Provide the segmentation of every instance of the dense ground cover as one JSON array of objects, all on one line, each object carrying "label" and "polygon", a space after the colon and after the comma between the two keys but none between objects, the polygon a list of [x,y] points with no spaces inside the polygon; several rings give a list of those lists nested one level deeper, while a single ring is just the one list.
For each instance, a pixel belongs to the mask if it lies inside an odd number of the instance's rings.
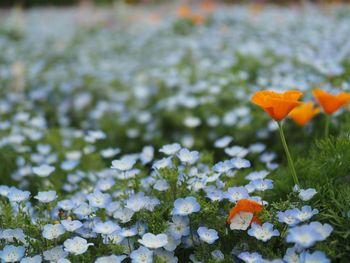
[{"label": "dense ground cover", "polygon": [[[278,126],[269,116],[250,101],[256,91],[265,89],[281,91],[296,89],[303,93],[302,101],[316,101],[311,92],[317,87],[332,92],[349,91],[350,10],[347,6],[322,10],[310,6],[306,10],[269,7],[207,6],[191,11],[183,7],[176,13],[173,8],[165,7],[154,10],[120,7],[109,10],[32,10],[26,13],[16,12],[0,19],[0,166],[0,257],[5,262],[136,262],[327,262],[333,261],[347,262],[350,257],[350,179],[350,118],[348,106],[343,107],[330,117],[330,134],[325,137],[326,115],[321,112],[302,128],[290,119],[283,120],[284,130],[294,161],[300,185],[295,187],[279,137]],[[227,220],[233,206],[232,215],[240,209],[239,218]]]}]

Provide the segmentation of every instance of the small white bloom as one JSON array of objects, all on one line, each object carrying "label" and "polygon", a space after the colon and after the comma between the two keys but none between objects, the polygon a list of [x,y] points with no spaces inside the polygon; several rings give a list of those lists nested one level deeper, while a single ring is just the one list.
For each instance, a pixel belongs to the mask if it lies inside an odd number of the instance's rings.
[{"label": "small white bloom", "polygon": [[95,244],[91,243],[87,243],[87,240],[84,239],[79,237],[75,237],[72,239],[67,239],[64,243],[64,250],[75,255],[79,255],[85,253],[87,250],[89,246],[93,246]]}]

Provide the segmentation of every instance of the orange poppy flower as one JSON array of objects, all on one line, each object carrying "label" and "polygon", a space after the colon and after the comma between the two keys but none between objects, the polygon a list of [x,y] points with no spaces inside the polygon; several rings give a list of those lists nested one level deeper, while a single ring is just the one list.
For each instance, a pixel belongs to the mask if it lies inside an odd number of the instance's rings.
[{"label": "orange poppy flower", "polygon": [[227,223],[230,224],[232,223],[231,220],[234,219],[242,213],[251,213],[252,217],[249,223],[249,225],[253,222],[260,224],[260,222],[257,216],[257,215],[262,209],[263,205],[255,201],[247,199],[242,199],[237,202],[236,206],[231,209],[229,215],[227,219]]},{"label": "orange poppy flower", "polygon": [[283,119],[296,107],[303,103],[297,100],[304,94],[302,92],[295,90],[290,90],[283,93],[279,93],[272,91],[265,90],[267,91],[259,91],[254,94],[252,98],[252,102],[259,106],[266,112],[270,115],[270,117],[277,121],[281,121]]},{"label": "orange poppy flower", "polygon": [[206,12],[212,12],[214,10],[215,6],[213,1],[211,0],[203,0],[205,1],[201,2],[201,9]]},{"label": "orange poppy flower", "polygon": [[313,102],[306,102],[308,103],[303,103],[302,105],[295,108],[289,113],[289,115],[293,120],[294,121],[301,126],[303,126],[307,123],[316,115],[320,112],[320,108],[318,107],[314,108],[313,106],[314,106]]},{"label": "orange poppy flower", "polygon": [[326,114],[330,115],[337,111],[339,109],[344,105],[349,102],[350,102],[350,94],[345,92],[342,92],[336,95],[334,95],[323,90],[319,89],[316,89],[312,91],[314,96],[318,102],[322,107]]}]

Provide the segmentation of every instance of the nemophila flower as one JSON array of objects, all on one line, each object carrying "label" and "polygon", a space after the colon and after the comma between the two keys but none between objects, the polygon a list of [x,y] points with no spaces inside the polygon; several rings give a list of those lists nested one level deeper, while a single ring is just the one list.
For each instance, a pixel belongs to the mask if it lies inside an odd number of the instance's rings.
[{"label": "nemophila flower", "polygon": [[242,158],[246,156],[249,152],[249,150],[243,147],[239,146],[232,146],[234,147],[226,148],[224,150],[226,154],[227,154],[231,157],[235,157]]},{"label": "nemophila flower", "polygon": [[4,229],[1,231],[0,232],[0,239],[6,240],[4,241],[6,242],[15,242],[15,240],[17,240],[25,244],[26,244],[26,236],[21,228],[16,228],[18,229]]},{"label": "nemophila flower", "polygon": [[303,206],[301,210],[297,209],[295,210],[297,211],[295,215],[295,216],[298,220],[302,222],[305,221],[309,220],[312,216],[318,214],[319,211],[317,209],[313,209],[309,206]]},{"label": "nemophila flower", "polygon": [[231,161],[234,167],[237,169],[249,168],[251,165],[249,161],[245,159],[239,158],[235,158],[231,159]]},{"label": "nemophila flower", "polygon": [[284,261],[288,263],[299,263],[299,254],[297,252],[297,248],[295,247],[291,247],[293,248],[288,248],[283,258]]},{"label": "nemophila flower", "polygon": [[43,231],[42,233],[43,237],[49,240],[52,240],[57,238],[65,233],[65,229],[61,224],[57,224],[53,225],[54,224],[48,224],[43,227]]},{"label": "nemophila flower", "polygon": [[154,156],[154,148],[151,146],[145,146],[142,150],[142,151],[139,158],[140,158],[141,161],[143,165],[150,163],[153,160]]},{"label": "nemophila flower", "polygon": [[311,263],[329,263],[331,262],[322,251],[317,251],[313,252],[303,251],[300,255],[300,262]]},{"label": "nemophila flower", "polygon": [[141,210],[142,209],[147,209],[152,207],[152,202],[153,202],[152,198],[151,198],[147,196],[142,192],[139,192],[139,193],[131,195],[125,202],[126,203],[125,207],[132,210],[132,211],[137,212]]},{"label": "nemophila flower", "polygon": [[245,186],[249,191],[249,192],[258,191],[263,191],[274,188],[273,187],[273,181],[269,179],[255,179],[257,180],[252,180],[249,184]]},{"label": "nemophila flower", "polygon": [[312,197],[318,192],[315,189],[311,188],[307,189],[300,189],[299,192],[298,196],[301,200],[306,201],[308,201],[312,199]]},{"label": "nemophila flower", "polygon": [[87,195],[87,198],[89,202],[90,206],[98,208],[105,208],[111,201],[111,197],[109,194],[100,192],[101,191],[95,191],[92,193]]},{"label": "nemophila flower", "polygon": [[311,222],[311,223],[307,225],[297,226],[290,229],[289,228],[288,234],[286,238],[286,241],[290,243],[294,243],[300,246],[300,247],[307,248],[312,246],[318,241],[322,241],[326,239],[331,233],[333,229],[330,225],[326,224],[322,225],[321,223],[317,222]]},{"label": "nemophila flower", "polygon": [[211,254],[214,259],[214,260],[219,261],[219,262],[224,260],[225,258],[224,254],[219,250],[215,250],[211,252]]},{"label": "nemophila flower", "polygon": [[155,189],[159,191],[164,191],[168,190],[170,186],[169,185],[167,181],[163,179],[159,180],[157,180],[153,187]]},{"label": "nemophila flower", "polygon": [[89,246],[93,246],[95,244],[91,243],[88,243],[87,240],[80,237],[75,237],[71,239],[68,239],[63,243],[65,251],[75,255],[79,255],[85,253],[87,250]]},{"label": "nemophila flower", "polygon": [[25,201],[29,198],[30,194],[31,193],[27,191],[23,191],[16,188],[13,188],[11,187],[7,195],[7,198],[12,202],[19,203]]},{"label": "nemophila flower", "polygon": [[118,230],[120,230],[120,227],[116,224],[111,221],[105,221],[107,222],[102,222],[96,223],[93,229],[93,231],[100,234],[107,235],[112,233]]},{"label": "nemophila flower", "polygon": [[217,231],[213,229],[209,229],[206,227],[199,227],[197,231],[198,234],[200,239],[201,240],[209,244],[213,244],[219,237]]},{"label": "nemophila flower", "polygon": [[315,107],[314,109],[314,105],[313,102],[306,102],[308,103],[303,103],[303,104],[293,109],[289,114],[289,115],[293,120],[295,122],[301,126],[303,126],[309,122],[312,118],[320,112],[320,108],[319,107]]},{"label": "nemophila flower", "polygon": [[133,226],[130,228],[123,228],[118,232],[124,237],[130,237],[134,236],[138,234],[138,230],[136,225],[134,226]]},{"label": "nemophila flower", "polygon": [[315,89],[314,91],[313,89],[313,94],[316,99],[323,109],[326,114],[330,115],[334,113],[347,103],[350,102],[350,95],[349,93],[341,92],[336,95],[332,94],[320,89]]},{"label": "nemophila flower", "polygon": [[111,168],[113,169],[116,169],[123,172],[132,169],[136,162],[136,160],[132,158],[123,158],[119,160],[114,160],[113,159],[112,164]]},{"label": "nemophila flower", "polygon": [[5,185],[0,185],[0,195],[6,197],[7,197],[7,196],[10,191],[10,187],[9,187]]},{"label": "nemophila flower", "polygon": [[94,208],[87,204],[87,203],[83,203],[81,204],[73,210],[73,213],[77,215],[77,216],[84,217],[85,217],[89,215],[93,212],[94,212]]},{"label": "nemophila flower", "polygon": [[235,167],[234,166],[234,165],[232,161],[230,160],[225,160],[225,161],[217,163],[213,166],[213,170],[221,174],[222,173],[226,173]]},{"label": "nemophila flower", "polygon": [[274,236],[279,236],[279,232],[277,229],[273,229],[274,225],[268,222],[266,222],[262,225],[257,224],[252,222],[251,229],[248,230],[248,235],[252,236],[264,242],[268,241],[269,240]]},{"label": "nemophila flower", "polygon": [[168,251],[173,252],[171,251],[175,251],[176,248],[180,245],[182,240],[181,239],[181,238],[176,239],[176,238],[173,237],[171,233],[167,233],[167,241],[168,241],[166,245],[163,248]]},{"label": "nemophila flower", "polygon": [[282,223],[285,223],[290,226],[293,226],[299,223],[300,222],[298,218],[297,220],[296,214],[297,216],[298,210],[296,209],[290,209],[283,212],[278,212],[278,221]]},{"label": "nemophila flower", "polygon": [[39,176],[40,177],[45,177],[49,176],[53,171],[54,173],[55,167],[45,164],[44,164],[36,167],[31,168],[33,169],[33,173]]},{"label": "nemophila flower", "polygon": [[21,259],[20,263],[41,263],[42,261],[42,257],[39,255],[35,255],[37,256],[30,257],[26,257]]},{"label": "nemophila flower", "polygon": [[66,211],[69,211],[75,208],[76,205],[75,204],[72,200],[68,200],[69,199],[65,200],[62,200],[57,203],[57,206],[62,209]]},{"label": "nemophila flower", "polygon": [[15,262],[20,261],[23,257],[25,253],[25,247],[22,246],[6,245],[0,253],[0,257],[3,263],[4,262]]},{"label": "nemophila flower", "polygon": [[101,150],[101,152],[100,152],[102,157],[107,158],[111,158],[115,156],[119,153],[121,152],[119,148],[109,148]]},{"label": "nemophila flower", "polygon": [[142,239],[139,239],[138,242],[146,247],[153,249],[160,248],[164,246],[168,243],[167,235],[163,234],[161,234],[155,235],[151,233],[147,233],[142,236]]},{"label": "nemophila flower", "polygon": [[185,216],[199,211],[200,209],[200,205],[196,200],[196,198],[192,197],[187,197],[185,198],[179,198],[175,200],[174,204],[174,208],[172,212],[174,216],[175,215]]},{"label": "nemophila flower", "polygon": [[167,155],[175,155],[181,148],[180,144],[176,143],[172,143],[174,144],[168,144],[163,146],[159,151],[160,152],[161,152]]},{"label": "nemophila flower", "polygon": [[156,249],[154,253],[155,253],[155,255],[158,259],[162,260],[162,262],[172,263],[176,263],[178,262],[178,258],[174,256],[174,252],[169,251],[162,249]]},{"label": "nemophila flower", "polygon": [[36,199],[40,202],[44,203],[48,203],[54,201],[57,197],[56,191],[50,190],[51,191],[41,192],[37,192],[39,193],[35,196],[33,197]]},{"label": "nemophila flower", "polygon": [[73,232],[77,230],[78,229],[83,226],[83,223],[78,220],[61,220],[60,223],[62,224],[66,231]]},{"label": "nemophila flower", "polygon": [[157,170],[160,170],[164,168],[168,168],[172,167],[173,163],[172,165],[172,157],[166,157],[168,158],[164,158],[159,160],[155,162],[154,162],[152,167]]},{"label": "nemophila flower", "polygon": [[187,164],[194,164],[199,158],[199,152],[197,151],[189,151],[188,149],[184,148],[182,148],[177,154],[178,157],[182,163]]},{"label": "nemophila flower", "polygon": [[290,90],[283,93],[279,93],[272,91],[264,90],[266,91],[259,91],[254,94],[252,98],[252,102],[262,108],[265,112],[269,114],[270,117],[277,121],[280,121],[286,117],[293,109],[302,104],[299,99],[303,94],[302,92],[294,90]]},{"label": "nemophila flower", "polygon": [[113,214],[113,218],[120,220],[121,223],[125,223],[129,222],[134,214],[134,211],[130,209],[126,208],[119,208],[121,209],[117,209]]},{"label": "nemophila flower", "polygon": [[212,201],[221,201],[224,197],[224,192],[223,194],[222,190],[218,189],[208,191],[204,189],[206,192],[206,197],[210,199]]},{"label": "nemophila flower", "polygon": [[51,262],[55,262],[59,260],[67,257],[68,255],[69,254],[65,251],[64,250],[62,246],[57,246],[53,248],[45,251],[43,253],[44,259]]},{"label": "nemophila flower", "polygon": [[184,216],[180,216],[174,215],[172,218],[172,222],[169,223],[169,231],[170,235],[177,239],[181,238],[182,236],[186,236],[190,234],[189,219],[189,218]]},{"label": "nemophila flower", "polygon": [[113,255],[109,255],[111,256],[107,256],[99,257],[97,258],[94,263],[122,263],[122,261],[126,258],[128,257],[125,255],[119,255],[121,256]]},{"label": "nemophila flower", "polygon": [[237,202],[237,204],[231,210],[229,215],[227,219],[227,223],[230,224],[230,228],[233,230],[245,230],[249,227],[252,222],[259,223],[261,223],[260,222],[257,216],[260,212],[261,211],[263,206],[259,203],[252,200],[246,199],[242,199]]},{"label": "nemophila flower", "polygon": [[224,193],[224,198],[225,198],[234,203],[235,203],[240,200],[246,198],[250,197],[249,196],[248,190],[244,187],[240,186],[241,187],[231,187],[226,190],[228,191]]},{"label": "nemophila flower", "polygon": [[131,252],[130,257],[132,261],[132,263],[152,263],[153,261],[153,251],[152,251],[145,247],[142,246],[138,248],[138,249]]},{"label": "nemophila flower", "polygon": [[217,148],[224,148],[228,146],[233,140],[233,137],[231,136],[225,136],[219,139],[214,142],[214,146]]},{"label": "nemophila flower", "polygon": [[254,143],[256,144],[251,144],[249,147],[249,151],[252,153],[259,153],[263,152],[266,148],[266,145],[261,143]]},{"label": "nemophila flower", "polygon": [[263,179],[266,178],[266,177],[269,173],[269,171],[263,170],[259,171],[255,171],[250,173],[246,176],[245,175],[245,179],[251,180],[251,181],[259,179]]},{"label": "nemophila flower", "polygon": [[251,263],[262,262],[263,260],[262,256],[259,253],[255,252],[249,253],[251,252],[243,252],[238,255],[238,256],[240,259],[247,263]]}]

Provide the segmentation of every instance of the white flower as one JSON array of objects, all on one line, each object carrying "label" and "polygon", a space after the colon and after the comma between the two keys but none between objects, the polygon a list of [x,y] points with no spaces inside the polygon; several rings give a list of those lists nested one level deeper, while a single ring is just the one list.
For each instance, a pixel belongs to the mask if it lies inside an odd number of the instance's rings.
[{"label": "white flower", "polygon": [[155,235],[151,233],[147,233],[142,236],[142,239],[139,239],[138,242],[147,247],[150,248],[154,249],[159,248],[164,246],[168,243],[167,239],[167,235],[163,234],[161,234]]},{"label": "white flower", "polygon": [[50,175],[55,169],[55,167],[45,164],[35,167],[33,167],[33,170],[34,174],[38,175],[40,177],[46,177]]},{"label": "white flower", "polygon": [[47,203],[51,202],[57,198],[57,196],[56,191],[51,190],[49,191],[43,192],[39,192],[34,198],[38,200],[43,203]]},{"label": "white flower", "polygon": [[242,212],[237,213],[231,220],[230,225],[230,229],[233,230],[245,230],[249,227],[251,222],[253,218],[253,213],[240,211]]},{"label": "white flower", "polygon": [[95,244],[91,243],[87,243],[87,240],[84,239],[79,237],[75,237],[72,239],[67,239],[64,243],[64,250],[75,255],[79,255],[85,253],[87,250],[89,246],[93,246]]},{"label": "white flower", "polygon": [[97,258],[95,262],[96,263],[122,263],[122,261],[128,256],[124,255],[119,256],[113,255],[109,255],[111,256],[106,256]]},{"label": "white flower", "polygon": [[29,257],[21,258],[23,259],[19,262],[22,263],[41,263],[42,261],[42,257],[39,255],[37,255],[33,257]]}]

